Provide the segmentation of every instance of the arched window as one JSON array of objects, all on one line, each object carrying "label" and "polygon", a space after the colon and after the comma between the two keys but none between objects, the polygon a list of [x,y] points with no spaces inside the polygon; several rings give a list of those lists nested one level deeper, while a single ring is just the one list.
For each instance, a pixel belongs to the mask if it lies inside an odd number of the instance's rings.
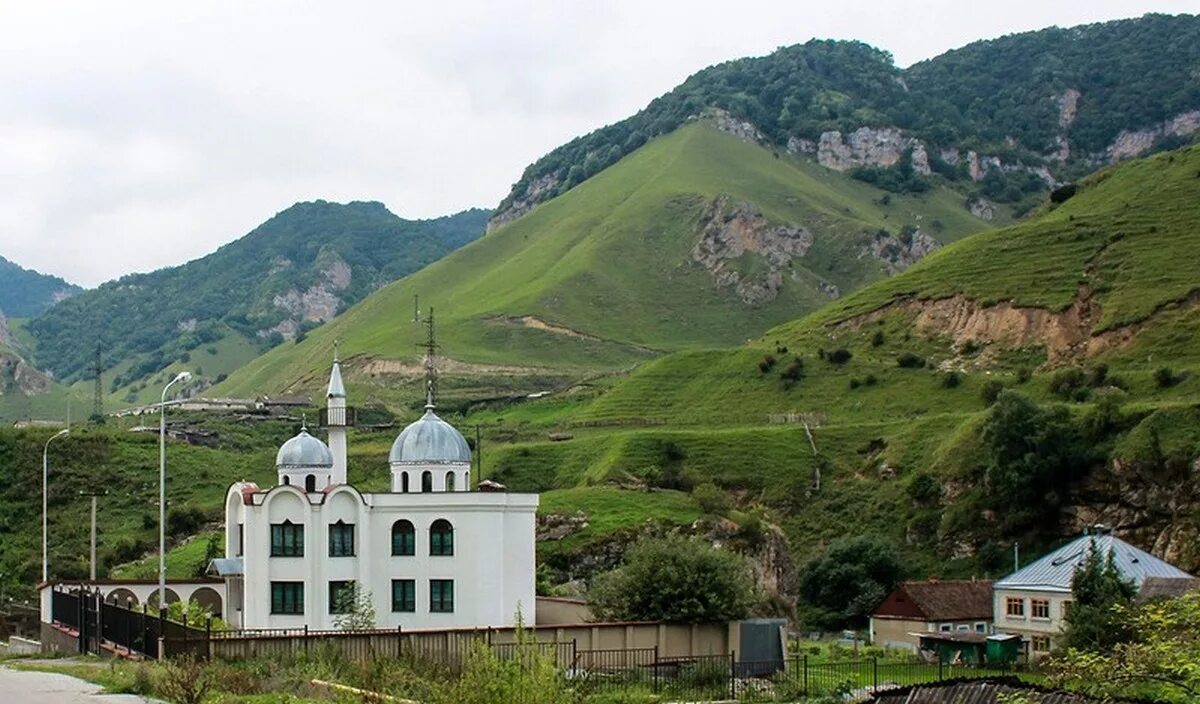
[{"label": "arched window", "polygon": [[290,477],[286,475],[284,475],[283,480],[283,485],[286,485],[284,486],[290,485]]},{"label": "arched window", "polygon": [[464,491],[470,491],[470,474],[469,470],[464,473]]},{"label": "arched window", "polygon": [[445,489],[447,492],[451,492],[455,491],[455,476],[452,470],[446,473],[446,480]]},{"label": "arched window", "polygon": [[392,538],[392,556],[410,556],[415,555],[415,529],[412,523],[404,519],[396,521],[393,525],[391,534]]},{"label": "arched window", "polygon": [[430,532],[430,555],[437,556],[450,556],[454,554],[454,541],[453,528],[449,521],[442,519],[438,519],[431,525]]},{"label": "arched window", "polygon": [[312,474],[308,474],[305,479],[305,491],[313,494],[316,490],[316,477]]},{"label": "arched window", "polygon": [[410,491],[409,482],[409,475],[407,471],[403,471],[401,477],[401,489],[402,493],[407,493]]},{"label": "arched window", "polygon": [[432,486],[432,472],[427,470],[422,473],[422,493],[429,493],[433,491]]}]

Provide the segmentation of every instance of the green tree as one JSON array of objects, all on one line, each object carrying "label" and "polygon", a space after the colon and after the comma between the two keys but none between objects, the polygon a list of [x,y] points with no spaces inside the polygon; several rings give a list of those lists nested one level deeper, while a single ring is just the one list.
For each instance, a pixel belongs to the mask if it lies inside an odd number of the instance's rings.
[{"label": "green tree", "polygon": [[698,539],[670,537],[661,539],[644,539],[630,548],[620,568],[598,576],[589,596],[589,601],[598,617],[621,620],[658,620],[689,623],[729,621],[745,618],[756,599],[756,590],[748,562],[744,557],[730,551],[716,548]]},{"label": "green tree", "polygon": [[371,592],[355,582],[351,588],[342,591],[336,599],[336,610],[338,614],[334,621],[335,625],[342,630],[362,630],[376,628],[376,613]]},{"label": "green tree", "polygon": [[1182,597],[1149,603],[1136,608],[1117,606],[1113,610],[1128,635],[1127,640],[1101,652],[1073,648],[1051,662],[1049,678],[1053,685],[1076,690],[1099,698],[1141,697],[1151,696],[1158,701],[1194,702],[1200,699],[1200,592],[1193,592]]},{"label": "green tree", "polygon": [[800,585],[800,595],[812,609],[812,617],[818,626],[829,628],[863,625],[877,606],[896,585],[903,573],[894,545],[878,537],[864,536],[835,542],[822,555],[809,562],[804,570]]},{"label": "green tree", "polygon": [[982,434],[988,454],[986,491],[994,508],[1004,511],[1010,528],[1017,528],[1056,517],[1067,488],[1072,480],[1082,475],[1090,461],[1085,445],[1067,410],[1061,407],[1043,408],[1026,396],[1013,390],[1004,390],[999,394],[985,421]]},{"label": "green tree", "polygon": [[1124,610],[1130,605],[1137,592],[1135,584],[1121,574],[1115,565],[1112,550],[1103,555],[1093,539],[1083,563],[1076,571],[1072,579],[1072,605],[1066,620],[1065,644],[1067,648],[1092,651],[1106,651],[1129,637]]}]

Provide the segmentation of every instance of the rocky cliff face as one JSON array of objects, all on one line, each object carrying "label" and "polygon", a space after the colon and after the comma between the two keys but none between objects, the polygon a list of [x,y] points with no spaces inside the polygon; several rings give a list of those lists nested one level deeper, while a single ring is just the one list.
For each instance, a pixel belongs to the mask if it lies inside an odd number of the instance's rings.
[{"label": "rocky cliff face", "polygon": [[323,281],[302,291],[294,288],[273,297],[272,304],[288,314],[287,318],[268,330],[259,331],[259,335],[264,337],[278,331],[287,339],[293,339],[298,332],[302,322],[326,322],[336,316],[342,300],[338,293],[348,288],[351,282],[352,268],[339,258],[327,262],[321,273]]},{"label": "rocky cliff face", "polygon": [[874,128],[862,127],[846,135],[838,131],[829,131],[822,133],[816,149],[817,163],[834,170],[845,171],[861,166],[891,167],[897,165],[906,152],[911,152],[912,166],[917,173],[928,176],[931,172],[925,145],[919,140],[906,136],[900,129],[893,127]]},{"label": "rocky cliff face", "polygon": [[[804,257],[813,243],[813,235],[802,227],[791,225],[772,225],[756,206],[744,201],[734,203],[727,195],[715,198],[702,216],[700,237],[692,251],[692,259],[713,274],[717,287],[733,287],[744,302],[750,305],[761,304],[776,299],[793,259]],[[746,257],[759,265],[744,267],[751,272],[763,270],[759,273],[747,273],[738,270],[738,263],[747,264]]]},{"label": "rocky cliff face", "polygon": [[940,242],[918,229],[897,235],[881,231],[874,234],[863,249],[861,256],[871,256],[884,264],[889,275],[893,275],[907,268],[940,247]]},{"label": "rocky cliff face", "polygon": [[1151,150],[1159,140],[1168,137],[1186,137],[1200,131],[1200,110],[1182,113],[1160,124],[1145,129],[1122,131],[1114,141],[1099,158],[1103,163],[1113,163],[1142,155]]}]

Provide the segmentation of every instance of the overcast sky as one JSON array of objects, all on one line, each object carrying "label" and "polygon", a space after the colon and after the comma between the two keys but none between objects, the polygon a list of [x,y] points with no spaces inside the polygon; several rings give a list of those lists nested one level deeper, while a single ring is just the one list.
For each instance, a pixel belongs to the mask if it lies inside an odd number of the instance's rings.
[{"label": "overcast sky", "polygon": [[126,273],[182,263],[210,252],[298,200],[380,200],[401,217],[422,218],[497,204],[528,163],[572,137],[627,116],[706,65],[816,38],[861,39],[891,52],[903,66],[975,40],[1025,30],[1165,12],[1200,12],[1200,0],[1130,0],[966,2],[962,0],[822,2],[737,0],[670,2],[462,2],[150,1],[61,2],[0,0],[0,256],[90,286]]}]

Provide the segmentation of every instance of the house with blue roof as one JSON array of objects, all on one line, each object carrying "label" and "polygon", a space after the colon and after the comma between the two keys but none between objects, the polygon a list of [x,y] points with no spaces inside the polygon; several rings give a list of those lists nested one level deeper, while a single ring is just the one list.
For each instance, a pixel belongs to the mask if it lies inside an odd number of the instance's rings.
[{"label": "house with blue roof", "polygon": [[1106,528],[1098,526],[1079,537],[993,584],[993,614],[996,631],[1021,635],[1028,644],[1031,656],[1035,658],[1049,653],[1061,636],[1072,604],[1072,578],[1092,549],[1106,556],[1111,552],[1115,567],[1139,588],[1150,577],[1187,578],[1191,576],[1174,566],[1116,537]]}]

